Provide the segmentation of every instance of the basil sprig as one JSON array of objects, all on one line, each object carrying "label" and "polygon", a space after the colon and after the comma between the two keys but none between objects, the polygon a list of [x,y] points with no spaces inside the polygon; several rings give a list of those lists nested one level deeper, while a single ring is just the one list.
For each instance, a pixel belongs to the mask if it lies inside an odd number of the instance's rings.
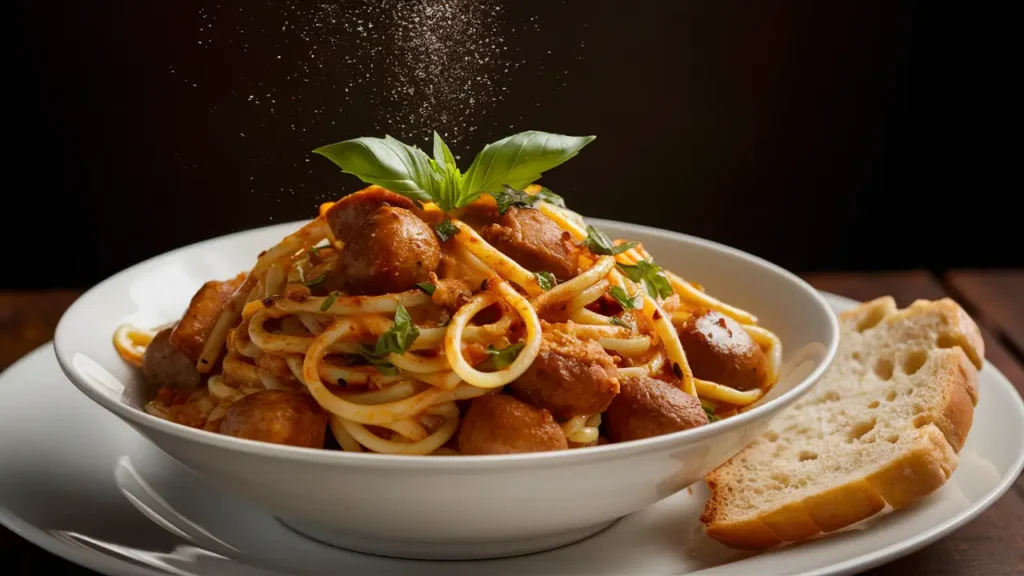
[{"label": "basil sprig", "polygon": [[[433,201],[444,211],[466,206],[483,194],[496,195],[506,185],[521,190],[541,177],[543,173],[571,159],[585,146],[594,140],[594,136],[577,137],[528,130],[486,145],[465,172],[460,171],[451,152],[438,134],[434,133],[433,159],[417,147],[407,145],[387,135],[383,138],[363,137],[319,147],[313,151],[331,160],[346,173],[351,174],[370,184],[375,184],[418,201]],[[542,189],[540,198],[556,204],[564,204],[558,196]]]}]

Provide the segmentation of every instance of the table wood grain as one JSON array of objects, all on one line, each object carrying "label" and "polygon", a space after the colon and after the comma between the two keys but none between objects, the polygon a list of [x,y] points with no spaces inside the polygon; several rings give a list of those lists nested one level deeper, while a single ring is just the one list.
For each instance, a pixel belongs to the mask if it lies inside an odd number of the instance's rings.
[{"label": "table wood grain", "polygon": [[[982,328],[987,347],[986,355],[1024,394],[1024,364],[1016,354],[1022,350],[1020,337],[1024,335],[1024,323],[1019,316],[1021,287],[1024,272],[990,273],[958,270],[945,276],[948,284],[926,271],[902,271],[898,272],[809,274],[804,277],[817,288],[862,301],[891,294],[902,308],[918,298],[933,299],[952,296],[974,314]],[[971,576],[1006,576],[1024,573],[1024,484],[1019,477],[1014,488],[975,520],[942,540],[910,555],[864,573],[871,576]],[[53,331],[63,311],[79,294],[73,291],[0,293],[0,369],[52,338]],[[0,555],[15,573],[34,574],[49,572],[77,575],[95,574],[47,553],[4,528],[0,528]]]}]

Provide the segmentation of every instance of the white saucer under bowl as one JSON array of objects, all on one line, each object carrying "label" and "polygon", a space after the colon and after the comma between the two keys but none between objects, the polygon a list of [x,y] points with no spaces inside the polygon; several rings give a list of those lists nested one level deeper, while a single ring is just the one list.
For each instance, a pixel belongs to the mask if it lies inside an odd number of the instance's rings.
[{"label": "white saucer under bowl", "polygon": [[[917,505],[819,540],[754,556],[727,549],[703,535],[698,516],[707,493],[703,482],[627,517],[588,539],[548,552],[498,560],[474,561],[429,561],[399,560],[359,554],[325,545],[294,533],[261,508],[207,484],[153,446],[129,426],[81,395],[60,371],[50,346],[43,346],[0,374],[0,523],[52,553],[105,574],[205,576],[327,574],[476,574],[683,575],[824,575],[856,573],[907,554],[938,539],[975,518],[1010,488],[1024,466],[1024,402],[1006,378],[988,363],[980,375],[980,400],[970,436],[960,455],[960,465],[947,485]],[[849,300],[827,296],[836,310],[852,305]]]}]

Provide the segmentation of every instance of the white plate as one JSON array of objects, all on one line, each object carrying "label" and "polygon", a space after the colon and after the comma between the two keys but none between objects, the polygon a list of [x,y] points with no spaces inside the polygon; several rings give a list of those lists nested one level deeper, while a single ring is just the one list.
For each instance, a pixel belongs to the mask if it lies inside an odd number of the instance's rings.
[{"label": "white plate", "polygon": [[[427,562],[376,557],[336,549],[301,537],[261,510],[204,483],[146,441],[130,427],[84,397],[61,373],[51,347],[45,345],[18,362],[0,377],[0,522],[30,541],[61,557],[107,574],[247,575],[343,573],[352,574],[550,574],[753,574],[849,575],[907,554],[934,541],[973,519],[1006,492],[1024,467],[1024,403],[1007,379],[989,364],[980,375],[980,400],[970,436],[960,455],[960,467],[945,486],[915,507],[864,523],[843,533],[753,557],[732,551],[703,536],[698,518],[707,491],[702,483],[619,521],[603,532],[571,546],[534,555],[498,560],[466,562]],[[852,305],[851,301],[827,294],[835,310]]]}]

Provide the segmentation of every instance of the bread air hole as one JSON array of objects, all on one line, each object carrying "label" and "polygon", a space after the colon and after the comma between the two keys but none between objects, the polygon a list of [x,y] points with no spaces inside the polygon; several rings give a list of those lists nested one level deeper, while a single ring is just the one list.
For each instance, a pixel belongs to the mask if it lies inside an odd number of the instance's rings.
[{"label": "bread air hole", "polygon": [[873,368],[874,373],[881,379],[885,381],[889,380],[892,377],[894,369],[894,362],[888,358],[879,358],[876,362]]},{"label": "bread air hole", "polygon": [[918,371],[928,361],[928,352],[923,349],[916,349],[906,353],[902,358],[901,367],[905,374],[912,375]]},{"label": "bread air hole", "polygon": [[913,419],[913,424],[914,428],[920,428],[930,423],[932,418],[927,414],[919,414]]},{"label": "bread air hole", "polygon": [[895,400],[897,396],[897,393],[895,389],[891,389],[887,394],[885,398],[886,402],[891,402]]},{"label": "bread air hole", "polygon": [[947,332],[942,332],[938,337],[936,341],[936,346],[945,349],[952,348],[959,345],[958,339],[953,335]]},{"label": "bread air hole", "polygon": [[801,450],[798,456],[800,462],[811,460],[815,460],[818,458],[818,454],[812,451],[806,450]]},{"label": "bread air hole", "polygon": [[865,315],[861,318],[856,327],[857,332],[862,332],[875,326],[885,318],[886,314],[885,308],[881,306],[875,306],[868,310]]},{"label": "bread air hole", "polygon": [[870,409],[874,409],[879,407],[880,403],[879,401],[875,400],[871,402],[866,406]]},{"label": "bread air hole", "polygon": [[875,428],[876,422],[875,418],[870,418],[870,419],[855,423],[850,430],[848,436],[851,441],[860,439]]},{"label": "bread air hole", "polygon": [[886,437],[886,441],[892,444],[893,444],[897,443],[900,437],[901,436],[897,433],[891,433]]}]

